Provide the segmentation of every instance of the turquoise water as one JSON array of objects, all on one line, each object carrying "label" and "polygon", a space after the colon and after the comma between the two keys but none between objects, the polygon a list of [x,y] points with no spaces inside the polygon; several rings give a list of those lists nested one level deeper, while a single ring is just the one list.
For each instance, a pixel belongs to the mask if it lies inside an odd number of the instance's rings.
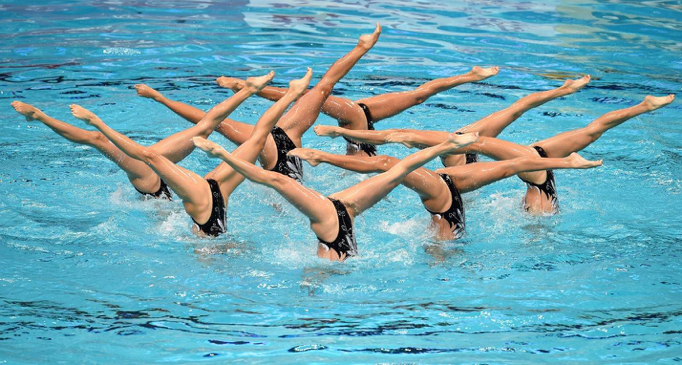
[{"label": "turquoise water", "polygon": [[[270,190],[245,182],[231,199],[228,220],[230,234],[216,239],[198,239],[190,233],[190,221],[179,202],[142,201],[119,169],[92,149],[71,144],[38,122],[27,123],[8,106],[13,99],[28,102],[67,122],[84,126],[70,115],[67,105],[75,102],[98,113],[108,124],[147,145],[190,125],[166,109],[136,95],[131,85],[144,82],[173,98],[207,109],[232,94],[213,83],[218,75],[252,76],[276,70],[275,86],[301,76],[309,65],[318,77],[379,20],[385,28],[378,44],[335,89],[335,93],[352,99],[410,89],[430,79],[461,73],[476,65],[502,67],[498,77],[448,91],[396,117],[379,122],[376,128],[407,127],[450,131],[504,107],[527,93],[557,87],[563,78],[590,73],[594,79],[583,91],[528,112],[500,136],[524,144],[581,126],[609,111],[634,105],[646,95],[676,93],[682,89],[682,4],[678,1],[631,2],[583,1],[437,3],[394,1],[353,2],[301,1],[276,3],[260,0],[221,4],[205,1],[161,2],[46,1],[39,5],[5,1],[0,4],[0,213],[0,362],[16,364],[48,363],[129,363],[214,361],[252,363],[543,363],[669,363],[682,361],[682,288],[681,259],[682,127],[679,101],[661,110],[631,120],[609,132],[582,153],[586,158],[606,160],[602,169],[556,172],[562,214],[543,218],[530,217],[519,210],[525,187],[518,179],[508,179],[465,196],[468,228],[466,239],[437,245],[423,232],[429,218],[415,194],[402,187],[356,221],[361,257],[340,265],[315,258],[316,241],[304,217]],[[326,166],[306,167],[306,184],[328,195],[361,180],[361,176]],[[236,119],[253,124],[270,103],[254,96],[232,115]],[[342,154],[345,148],[341,140],[326,140],[307,133],[304,145]],[[215,162],[196,152],[181,164],[203,175]],[[405,157],[407,149],[386,145],[380,152]],[[211,139],[233,149],[221,135]],[[333,124],[329,117],[320,117],[319,124]]]}]

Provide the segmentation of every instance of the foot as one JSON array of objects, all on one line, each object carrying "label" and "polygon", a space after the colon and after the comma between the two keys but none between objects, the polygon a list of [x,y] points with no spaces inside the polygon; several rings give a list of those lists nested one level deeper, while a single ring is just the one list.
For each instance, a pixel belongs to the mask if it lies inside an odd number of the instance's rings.
[{"label": "foot", "polygon": [[315,133],[319,136],[325,136],[329,137],[334,138],[338,137],[340,135],[339,133],[340,127],[330,126],[324,126],[320,125],[313,128]]},{"label": "foot", "polygon": [[221,87],[230,89],[235,93],[241,90],[247,84],[244,80],[236,78],[222,76],[218,78],[217,77],[216,81]]},{"label": "foot", "polygon": [[450,146],[450,150],[455,150],[464,147],[477,141],[479,137],[479,132],[459,134],[456,132],[452,132],[448,137],[447,141],[443,142]]},{"label": "foot", "polygon": [[100,120],[95,114],[88,110],[76,104],[71,104],[69,107],[73,116],[77,118],[82,120],[88,124],[92,125],[94,121]]},{"label": "foot", "polygon": [[418,144],[414,143],[410,140],[410,133],[402,132],[394,132],[385,137],[385,141],[388,143],[398,143],[403,145],[409,148],[416,148],[420,147]]},{"label": "foot", "polygon": [[37,120],[45,114],[39,109],[29,104],[17,101],[15,101],[10,104],[17,112],[25,117],[27,121]]},{"label": "foot", "polygon": [[577,92],[579,90],[589,83],[591,79],[591,75],[586,75],[582,77],[582,78],[574,80],[569,79],[565,81],[565,82],[561,87],[561,88],[566,90],[569,94]]},{"label": "foot", "polygon": [[478,66],[474,66],[471,70],[470,73],[471,73],[476,76],[479,81],[483,80],[492,76],[497,75],[499,71],[499,67],[497,66],[492,67],[488,68],[482,68]]},{"label": "foot", "polygon": [[601,166],[604,160],[590,161],[585,159],[578,154],[574,152],[569,155],[569,156],[565,158],[570,163],[573,168],[582,169],[586,169]]},{"label": "foot", "polygon": [[201,137],[196,136],[196,137],[191,138],[195,146],[203,151],[210,157],[219,158],[219,153],[223,152],[227,153],[222,147],[215,143],[211,141]]},{"label": "foot", "polygon": [[671,94],[661,97],[655,97],[650,95],[645,97],[644,101],[642,103],[647,107],[649,111],[652,111],[662,107],[671,103],[675,98],[675,94]]},{"label": "foot", "polygon": [[358,42],[358,46],[367,50],[371,49],[377,42],[379,37],[382,30],[381,26],[377,21],[375,31],[371,34],[365,34],[360,37]]},{"label": "foot", "polygon": [[321,161],[319,151],[314,149],[308,148],[296,148],[291,150],[286,154],[289,156],[298,157],[302,159],[307,161],[311,166],[315,166],[319,165]]},{"label": "foot", "polygon": [[305,75],[302,79],[293,80],[289,82],[289,88],[288,92],[293,92],[297,97],[304,93],[307,88],[311,79],[312,75],[312,70],[309,66]]},{"label": "foot", "polygon": [[144,84],[137,84],[133,86],[136,90],[139,96],[156,100],[160,99],[162,96],[159,92],[152,88]]},{"label": "foot", "polygon": [[270,71],[269,73],[263,76],[257,77],[250,77],[246,79],[245,84],[245,89],[249,91],[254,94],[261,90],[273,79],[275,74],[274,71]]}]

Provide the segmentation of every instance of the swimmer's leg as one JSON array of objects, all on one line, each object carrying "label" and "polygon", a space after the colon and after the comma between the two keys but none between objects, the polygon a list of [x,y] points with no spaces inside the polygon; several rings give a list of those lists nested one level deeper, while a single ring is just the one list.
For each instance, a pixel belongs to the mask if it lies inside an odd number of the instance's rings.
[{"label": "swimmer's leg", "polygon": [[359,100],[358,103],[366,104],[375,122],[391,117],[425,101],[432,96],[436,94],[466,83],[475,82],[480,81],[495,75],[499,72],[499,67],[483,68],[476,66],[471,69],[468,73],[451,77],[438,79],[430,81],[410,91],[390,93],[375,96]]},{"label": "swimmer's leg", "polygon": [[[306,89],[312,76],[312,71],[309,67],[306,74],[301,80],[294,80],[290,82],[290,86],[285,95],[276,102],[263,114],[256,124],[249,139],[234,150],[232,154],[236,157],[251,163],[254,163],[265,147],[268,142],[274,145],[274,141],[271,135],[272,129],[291,103],[295,101]],[[205,177],[216,180],[219,183],[223,196],[229,196],[244,179],[243,175],[237,173],[227,164],[223,162]]]},{"label": "swimmer's leg", "polygon": [[84,130],[50,117],[40,110],[31,105],[16,101],[11,104],[19,113],[23,115],[29,120],[39,120],[61,136],[74,143],[87,145],[95,148],[125,172],[129,180],[135,188],[145,193],[156,193],[160,188],[160,180],[157,174],[143,163],[129,157],[114,145],[103,135],[99,132]]},{"label": "swimmer's leg", "polygon": [[457,135],[452,133],[445,142],[419,151],[407,157],[396,164],[387,171],[363,181],[349,188],[331,195],[330,197],[340,200],[348,207],[349,213],[354,217],[371,207],[382,199],[404,180],[407,175],[436,157],[444,154],[448,154],[475,141],[479,137],[475,134],[469,134]]},{"label": "swimmer's leg", "polygon": [[[426,131],[406,129],[366,130],[352,130],[334,126],[320,126],[314,127],[315,133],[320,136],[325,136],[333,138],[340,136],[355,140],[364,143],[378,145],[382,145],[388,143],[400,143],[410,147],[424,148],[436,145],[446,140],[449,133],[437,131]],[[390,138],[396,135],[396,139]]]},{"label": "swimmer's leg", "polygon": [[77,105],[71,105],[71,109],[74,116],[95,127],[123,152],[132,158],[143,162],[156,172],[182,200],[185,210],[193,219],[201,224],[207,222],[210,217],[212,204],[210,187],[205,179],[193,172],[178,166],[153,148],[146,147],[138,144],[126,136],[112,129],[91,112]]},{"label": "swimmer's leg", "polygon": [[[316,166],[321,163],[325,163],[339,167],[348,170],[366,174],[387,171],[401,161],[399,159],[386,155],[367,157],[360,156],[338,155],[308,148],[298,148],[289,152],[289,155],[296,156],[309,162],[312,166]],[[436,211],[440,211],[444,210],[444,205],[448,203],[444,197],[450,192],[439,175],[428,169],[424,168],[417,168],[406,176],[402,182],[403,185],[417,193],[428,210]]]},{"label": "swimmer's leg", "polygon": [[238,107],[242,102],[255,93],[271,81],[274,76],[274,72],[271,72],[265,76],[250,78],[246,81],[248,86],[241,91],[212,108],[197,124],[183,131],[177,133],[158,142],[150,147],[170,160],[174,162],[179,162],[192,152],[195,147],[191,140],[192,137],[199,136],[207,138],[226,116]]},{"label": "swimmer's leg", "polygon": [[660,97],[647,96],[640,104],[629,108],[614,111],[610,112],[595,120],[585,127],[580,129],[562,133],[558,135],[542,141],[532,144],[542,147],[547,153],[549,157],[564,157],[573,152],[580,151],[598,139],[606,131],[636,116],[662,107],[670,103],[674,100],[675,96],[671,94],[666,96]]},{"label": "swimmer's leg", "polygon": [[[337,120],[340,126],[353,129],[367,129],[367,122],[363,111],[356,103],[349,99],[333,95],[329,95],[321,108],[321,112]],[[277,101],[285,94],[287,89],[269,86],[266,86],[256,95],[272,101]],[[237,78],[227,77],[221,77],[217,79],[219,85],[237,92],[244,87],[245,81]],[[310,91],[306,90],[304,94]]]},{"label": "swimmer's leg", "polygon": [[574,152],[569,157],[559,158],[521,157],[502,161],[473,163],[461,166],[442,168],[435,172],[448,174],[459,191],[464,193],[476,190],[486,185],[520,173],[527,172],[561,169],[585,169],[600,166],[603,161],[590,161],[586,160]]},{"label": "swimmer's leg", "polygon": [[[166,106],[172,111],[193,124],[197,124],[208,114],[202,110],[187,104],[177,101],[172,100],[164,96],[159,92],[144,84],[139,84],[134,86],[140,96],[149,98],[158,102]],[[243,123],[227,118],[223,118],[224,120],[213,129],[234,143],[238,145],[246,141],[252,132],[254,126]]]},{"label": "swimmer's leg", "polygon": [[522,98],[507,108],[496,112],[460,129],[459,132],[477,132],[482,136],[491,137],[495,137],[501,133],[505,128],[527,111],[557,98],[565,96],[576,92],[586,85],[591,80],[590,75],[588,75],[576,80],[567,80],[561,87],[551,90],[531,94]]},{"label": "swimmer's leg", "polygon": [[[300,146],[300,139],[304,132],[310,128],[318,117],[322,106],[325,102],[330,94],[335,84],[350,71],[363,55],[367,53],[376,43],[381,31],[381,26],[377,23],[374,33],[361,36],[356,47],[343,57],[335,62],[328,70],[319,82],[306,94],[299,99],[290,110],[286,113],[278,124],[288,135],[297,146]],[[264,165],[268,167],[274,165],[274,161]]]}]

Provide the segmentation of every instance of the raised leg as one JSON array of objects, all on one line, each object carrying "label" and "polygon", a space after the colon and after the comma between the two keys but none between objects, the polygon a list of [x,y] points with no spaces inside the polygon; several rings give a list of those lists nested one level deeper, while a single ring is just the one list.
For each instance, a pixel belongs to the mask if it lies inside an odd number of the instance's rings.
[{"label": "raised leg", "polygon": [[[308,85],[312,76],[312,71],[309,67],[306,74],[301,80],[294,80],[290,82],[290,86],[285,95],[281,98],[266,111],[257,122],[249,139],[238,147],[233,152],[234,156],[253,164],[265,148],[268,138],[274,149],[274,142],[270,134],[271,130],[286,110],[288,106],[304,92]],[[242,175],[236,172],[228,164],[223,162],[205,177],[216,180],[219,183],[223,196],[229,196],[234,190],[244,179]]]},{"label": "raised leg", "polygon": [[521,157],[509,160],[490,162],[482,162],[440,169],[436,172],[448,174],[452,179],[455,185],[460,192],[464,193],[476,190],[486,185],[523,172],[542,171],[550,169],[585,169],[600,166],[603,161],[589,161],[584,159],[575,152],[568,157],[559,158]]},{"label": "raised leg", "polygon": [[505,128],[527,111],[557,98],[571,94],[576,92],[586,85],[591,79],[590,75],[588,75],[576,80],[567,80],[560,88],[531,94],[522,98],[507,108],[489,115],[482,119],[476,122],[461,128],[459,131],[466,133],[477,132],[482,136],[491,137],[495,137],[501,133]]},{"label": "raised leg", "polygon": [[404,129],[370,130],[352,130],[334,126],[321,126],[314,126],[315,133],[320,136],[325,136],[333,138],[341,136],[361,142],[370,144],[379,145],[390,143],[400,143],[410,147],[424,148],[436,145],[446,140],[450,133],[437,131],[427,131]]},{"label": "raised leg", "polygon": [[547,153],[549,157],[563,157],[583,149],[598,139],[606,131],[636,116],[662,107],[670,103],[674,100],[675,96],[671,94],[667,96],[659,97],[647,96],[641,103],[633,107],[610,112],[595,120],[585,127],[580,129],[562,133],[548,139],[536,143],[533,145],[541,146]]},{"label": "raised leg", "polygon": [[[159,92],[144,84],[136,84],[135,88],[140,96],[152,99],[166,106],[172,111],[188,121],[195,124],[199,123],[206,115],[206,112],[190,105],[177,101],[172,100],[166,97]],[[240,145],[248,139],[252,132],[254,126],[243,123],[227,118],[224,119],[214,130],[221,134],[235,144]],[[244,87],[247,81],[243,81]]]},{"label": "raised leg", "polygon": [[[385,155],[368,157],[359,156],[339,155],[329,153],[309,148],[298,148],[289,152],[289,155],[296,156],[309,162],[312,166],[316,166],[321,163],[325,163],[339,167],[348,170],[366,174],[380,172],[385,172],[401,161],[399,159]],[[439,175],[428,169],[424,168],[417,168],[406,176],[401,183],[418,194],[428,209],[435,211],[440,211],[443,204],[440,198],[447,194],[448,190]]]},{"label": "raised leg", "polygon": [[105,136],[122,151],[130,157],[143,162],[156,172],[182,200],[186,212],[196,221],[201,224],[207,222],[211,213],[211,196],[209,184],[200,176],[188,170],[178,166],[154,149],[137,144],[129,138],[112,129],[91,112],[77,105],[70,105],[71,110],[74,116],[97,128]]},{"label": "raised leg", "polygon": [[381,31],[381,27],[378,23],[373,34],[361,36],[356,47],[351,51],[333,64],[318,83],[306,94],[299,99],[294,105],[284,116],[278,124],[289,136],[297,146],[300,146],[300,139],[304,132],[308,130],[313,124],[319,115],[322,106],[331,92],[335,84],[350,71],[351,68],[358,62],[360,58],[372,48],[377,41]]},{"label": "raised leg", "polygon": [[262,77],[249,78],[247,81],[247,86],[241,91],[214,107],[195,125],[190,128],[166,138],[150,147],[173,162],[179,162],[192,152],[195,147],[191,140],[192,137],[199,136],[207,138],[220,123],[235,109],[246,99],[264,87],[274,76],[274,71]]},{"label": "raised leg", "polygon": [[38,120],[46,125],[58,134],[68,140],[75,143],[91,146],[95,148],[125,172],[129,180],[137,190],[147,193],[154,193],[160,189],[160,179],[156,173],[143,163],[129,157],[114,145],[105,137],[99,132],[84,130],[50,117],[40,110],[31,105],[16,101],[11,104],[16,111],[23,115],[28,120]]},{"label": "raised leg", "polygon": [[[367,129],[367,121],[364,112],[356,103],[349,99],[337,96],[329,95],[321,108],[321,112],[337,120],[339,125],[351,129]],[[225,77],[220,77],[217,81],[220,86],[231,89],[236,93],[243,88],[246,83],[242,80],[237,78]],[[273,101],[279,100],[284,94],[287,89],[267,86],[256,95]],[[306,90],[306,93],[310,90]]]},{"label": "raised leg", "polygon": [[475,66],[468,73],[447,78],[436,79],[428,82],[411,91],[399,92],[385,94],[359,100],[358,102],[367,105],[375,122],[398,114],[414,106],[422,103],[435,94],[445,91],[465,83],[475,82],[480,81],[495,75],[499,72],[499,67],[483,68]]},{"label": "raised leg", "polygon": [[459,135],[452,133],[445,142],[419,151],[407,157],[396,164],[389,170],[381,174],[374,176],[340,192],[330,196],[341,201],[348,207],[349,214],[354,217],[372,206],[382,199],[404,180],[407,175],[436,157],[445,154],[449,154],[456,150],[474,142],[478,138],[478,134],[467,134]]}]

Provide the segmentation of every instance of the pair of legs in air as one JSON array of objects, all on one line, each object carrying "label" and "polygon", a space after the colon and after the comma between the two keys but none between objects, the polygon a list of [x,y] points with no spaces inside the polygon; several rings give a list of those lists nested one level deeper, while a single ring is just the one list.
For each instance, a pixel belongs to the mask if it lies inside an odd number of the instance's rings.
[{"label": "pair of legs in air", "polygon": [[[597,140],[606,131],[638,115],[655,110],[668,104],[674,100],[674,95],[659,97],[647,96],[642,102],[635,106],[607,113],[583,128],[563,133],[545,140],[526,146],[483,136],[475,143],[466,147],[459,153],[480,153],[497,160],[503,160],[524,157],[537,157],[562,158],[581,150]],[[447,132],[408,130],[396,130],[365,132],[342,130],[335,127],[318,127],[316,134],[332,136],[343,135],[362,140],[368,143],[401,143],[409,147],[418,147],[423,148],[442,142],[447,136]],[[552,196],[551,192],[555,192],[552,171],[520,172],[519,177],[529,184],[524,203],[527,210],[532,213],[552,213],[556,211],[556,196]],[[463,128],[459,131],[468,132],[475,131],[485,134],[481,128],[486,129],[486,120],[498,113],[504,113],[506,109]],[[526,110],[533,106],[529,106],[521,110]],[[512,118],[502,118],[508,121]]]},{"label": "pair of legs in air", "polygon": [[[39,120],[61,136],[72,142],[92,146],[109,159],[115,163],[123,170],[134,187],[141,193],[158,197],[165,184],[151,168],[141,161],[130,157],[108,139],[100,132],[85,130],[50,117],[39,109],[31,105],[17,101],[11,104],[17,112],[24,116],[28,120]],[[207,138],[220,123],[245,100],[263,86],[255,85],[256,79],[250,79],[243,92],[235,95],[219,104],[208,112],[193,127],[171,136],[149,147],[154,151],[162,155],[173,163],[179,162],[193,151],[194,147],[190,139],[195,136],[200,136]],[[167,199],[171,197],[164,194]]]},{"label": "pair of legs in air", "polygon": [[[336,83],[347,74],[359,59],[375,45],[381,32],[381,27],[378,23],[374,33],[361,36],[356,47],[346,55],[334,63],[320,81],[310,90],[306,92],[276,125],[285,135],[280,134],[269,137],[265,147],[260,157],[261,165],[268,170],[279,171],[288,150],[301,146],[301,137],[315,122],[328,99]],[[203,111],[192,106],[168,99],[155,90],[145,85],[135,85],[139,95],[150,98],[161,103],[185,119],[196,124],[205,115]],[[238,146],[243,143],[250,137],[253,127],[230,119],[226,119],[215,129]],[[288,162],[294,165],[300,164],[300,160],[291,158]],[[286,143],[275,139],[289,139]],[[288,144],[291,148],[283,147],[283,143]],[[289,176],[296,177],[294,172],[290,172]]]},{"label": "pair of legs in air", "polygon": [[444,142],[417,152],[396,163],[386,171],[361,182],[349,188],[326,197],[315,191],[302,185],[290,177],[260,168],[227,152],[217,144],[199,137],[193,139],[197,146],[211,156],[219,158],[227,163],[235,170],[251,181],[271,187],[277,191],[301,212],[309,218],[311,228],[319,239],[318,256],[332,260],[343,260],[358,253],[352,226],[354,218],[381,200],[396,187],[413,171],[438,156],[451,153],[475,141],[478,136],[474,133],[469,134],[451,134]]},{"label": "pair of legs in air", "polygon": [[[190,215],[195,223],[195,232],[201,235],[216,236],[226,231],[225,222],[226,204],[230,195],[243,180],[242,176],[238,174],[226,164],[221,164],[202,178],[195,173],[176,164],[162,153],[156,146],[146,147],[138,144],[122,134],[112,129],[93,113],[77,105],[71,105],[72,113],[78,118],[95,127],[109,140],[129,157],[142,162],[160,176],[182,200],[185,211]],[[261,116],[248,140],[237,148],[233,153],[247,160],[254,162],[262,150],[273,126],[284,113],[289,105],[305,90],[313,73],[309,68],[306,76],[300,80],[295,80],[290,83],[290,92]],[[267,75],[250,79],[250,88],[254,93],[270,81],[275,74],[272,72]],[[197,136],[188,134],[184,131],[168,138],[178,138],[193,145],[192,138]]]},{"label": "pair of legs in air", "polygon": [[[339,126],[353,130],[373,130],[374,123],[396,115],[416,105],[423,103],[432,96],[466,83],[481,81],[495,75],[499,72],[499,67],[483,68],[475,66],[467,73],[446,78],[436,79],[423,84],[413,90],[383,94],[355,101],[337,96],[329,96],[322,107],[322,112],[338,121]],[[376,154],[375,148],[352,141],[348,141],[347,154],[370,156]],[[216,81],[222,86],[237,92],[245,86],[245,81],[237,78],[221,77]],[[279,100],[287,89],[268,86],[259,92],[258,96],[274,101]]]},{"label": "pair of legs in air", "polygon": [[[541,158],[530,156],[495,162],[479,162],[444,168],[434,171],[421,167],[408,174],[401,183],[418,194],[424,206],[432,215],[432,224],[438,239],[449,240],[459,238],[464,231],[464,208],[460,193],[470,192],[489,184],[520,173],[550,169],[585,169],[601,165],[601,161],[587,161],[575,153],[566,158]],[[326,163],[352,171],[364,173],[386,172],[401,160],[388,156],[358,156],[338,155],[307,148],[294,149],[291,154],[308,161],[311,165],[316,166],[321,163]],[[476,151],[485,154],[484,147]],[[464,147],[456,152],[461,152],[468,147]]]}]

